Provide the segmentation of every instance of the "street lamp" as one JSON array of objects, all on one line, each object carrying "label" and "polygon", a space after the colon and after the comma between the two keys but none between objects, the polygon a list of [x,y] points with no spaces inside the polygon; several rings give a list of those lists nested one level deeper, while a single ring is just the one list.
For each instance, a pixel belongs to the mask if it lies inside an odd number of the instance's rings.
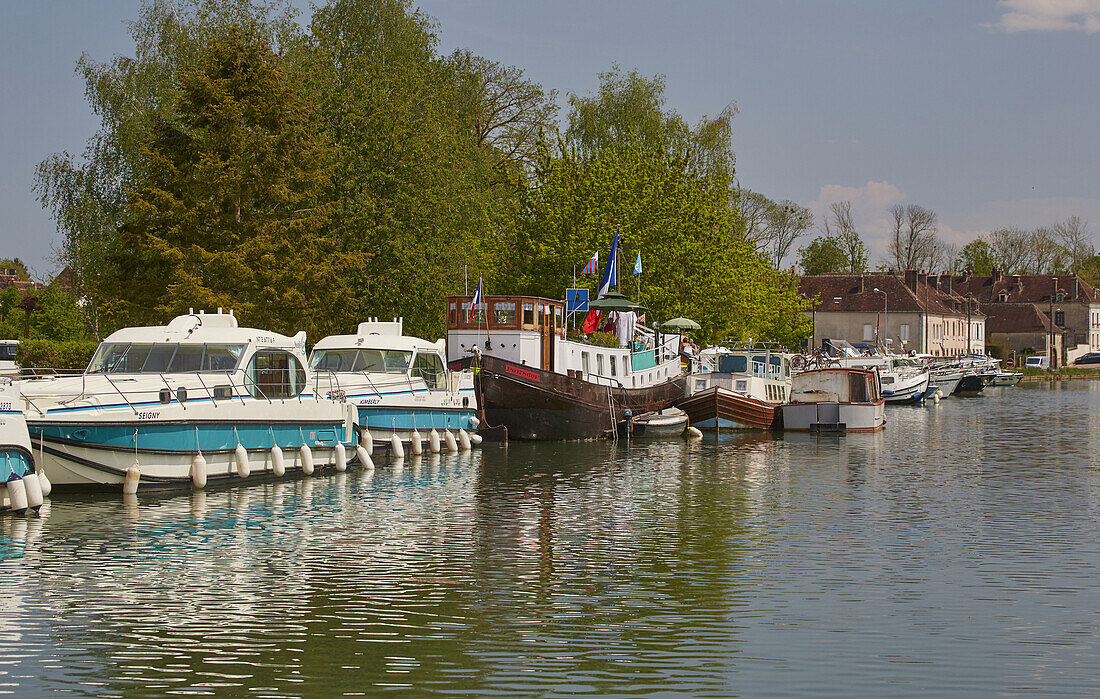
[{"label": "street lamp", "polygon": [[1050,335],[1050,343],[1048,352],[1050,361],[1050,369],[1056,369],[1055,332],[1054,302],[1058,287],[1058,277],[1052,277],[1053,287],[1050,297],[1049,318],[1050,326],[1051,330]]},{"label": "street lamp", "polygon": [[972,298],[971,294],[967,294],[967,314],[966,318],[967,328],[967,355],[971,355],[971,325],[972,303]]},{"label": "street lamp", "polygon": [[[883,324],[885,327],[885,333],[888,334],[888,297],[886,292],[874,287],[873,292],[880,293],[884,295],[884,309]],[[880,339],[883,343],[883,347],[888,350],[887,344],[887,339],[884,334],[880,334]]]}]

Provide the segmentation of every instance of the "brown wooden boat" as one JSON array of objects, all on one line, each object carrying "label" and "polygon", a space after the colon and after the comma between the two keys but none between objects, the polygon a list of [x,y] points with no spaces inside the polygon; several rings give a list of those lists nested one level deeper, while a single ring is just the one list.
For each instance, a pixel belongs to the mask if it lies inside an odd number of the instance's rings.
[{"label": "brown wooden boat", "polygon": [[670,407],[684,394],[684,377],[679,377],[645,388],[629,388],[594,383],[579,377],[547,371],[481,354],[474,361],[474,381],[479,414],[486,438],[500,437],[499,426],[506,427],[505,439],[536,440],[579,440],[610,436],[626,421],[628,409],[633,416]]},{"label": "brown wooden boat", "polygon": [[781,408],[778,403],[771,403],[734,392],[720,386],[713,386],[680,400],[675,404],[688,415],[690,424],[699,429],[748,429],[765,430],[782,429]]}]

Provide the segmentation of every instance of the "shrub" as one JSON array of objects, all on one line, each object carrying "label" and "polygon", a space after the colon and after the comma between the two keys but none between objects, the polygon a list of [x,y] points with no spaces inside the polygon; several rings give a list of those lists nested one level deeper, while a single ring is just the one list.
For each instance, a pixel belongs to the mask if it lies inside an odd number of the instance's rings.
[{"label": "shrub", "polygon": [[50,368],[64,370],[85,370],[98,345],[94,342],[86,341],[67,341],[61,342],[49,340],[32,339],[21,341],[17,354],[16,361],[22,368]]}]

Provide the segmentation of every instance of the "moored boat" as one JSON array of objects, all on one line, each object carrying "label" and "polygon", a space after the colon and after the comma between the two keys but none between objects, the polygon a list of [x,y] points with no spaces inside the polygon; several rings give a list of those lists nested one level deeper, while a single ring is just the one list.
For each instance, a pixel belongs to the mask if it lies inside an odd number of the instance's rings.
[{"label": "moored boat", "polygon": [[289,337],[266,331],[238,327],[235,316],[219,313],[191,313],[174,318],[167,326],[121,329],[103,340],[84,374],[21,380],[20,394],[32,441],[55,487],[106,486],[133,492],[139,487],[205,486],[209,482],[222,482],[264,474],[279,476],[296,471],[308,474],[325,465],[346,468],[349,445],[353,448],[356,414],[337,393],[319,394],[306,365],[304,333]]},{"label": "moored boat", "polygon": [[[414,454],[442,443],[440,433],[474,429],[476,406],[472,373],[448,371],[445,360],[445,341],[434,342],[404,335],[402,318],[384,322],[373,319],[357,326],[356,335],[327,336],[316,344],[310,356],[310,367],[322,388],[342,391],[348,402],[356,406],[360,433],[368,429],[371,443],[395,452],[394,437]],[[429,439],[434,430],[437,439]]]},{"label": "moored boat", "polygon": [[460,296],[447,298],[447,357],[452,366],[472,365],[480,423],[479,430],[487,439],[560,440],[590,439],[614,435],[629,417],[670,407],[685,391],[675,337],[635,327],[633,311],[618,312],[618,342],[609,347],[566,337],[564,304],[560,301],[530,296],[487,296],[470,312],[473,297]]},{"label": "moored boat", "polygon": [[793,376],[790,402],[782,406],[783,429],[795,431],[876,431],[885,425],[885,402],[881,394],[878,372],[873,369],[831,367],[806,371]]},{"label": "moored boat", "polygon": [[29,510],[37,511],[50,491],[50,482],[35,462],[24,414],[20,409],[18,391],[9,379],[0,379],[0,511],[11,511],[21,515]]},{"label": "moored boat", "polygon": [[694,374],[687,378],[687,395],[676,404],[688,414],[692,426],[700,429],[713,430],[732,429],[769,430],[779,428],[782,424],[780,406],[788,400],[791,384],[790,358],[785,354],[767,347],[735,347],[714,352],[710,362],[715,370]]}]

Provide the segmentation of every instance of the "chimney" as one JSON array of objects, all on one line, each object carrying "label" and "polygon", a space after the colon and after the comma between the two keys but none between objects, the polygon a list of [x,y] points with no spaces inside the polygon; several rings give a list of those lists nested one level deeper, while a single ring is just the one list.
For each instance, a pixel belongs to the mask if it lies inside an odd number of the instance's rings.
[{"label": "chimney", "polygon": [[950,295],[952,294],[952,276],[950,272],[945,272],[941,274],[939,288],[944,293]]},{"label": "chimney", "polygon": [[923,285],[928,285],[928,274],[922,272],[918,274],[918,284]]},{"label": "chimney", "polygon": [[904,283],[915,293],[918,276],[918,271],[911,269],[906,269],[904,277]]}]

